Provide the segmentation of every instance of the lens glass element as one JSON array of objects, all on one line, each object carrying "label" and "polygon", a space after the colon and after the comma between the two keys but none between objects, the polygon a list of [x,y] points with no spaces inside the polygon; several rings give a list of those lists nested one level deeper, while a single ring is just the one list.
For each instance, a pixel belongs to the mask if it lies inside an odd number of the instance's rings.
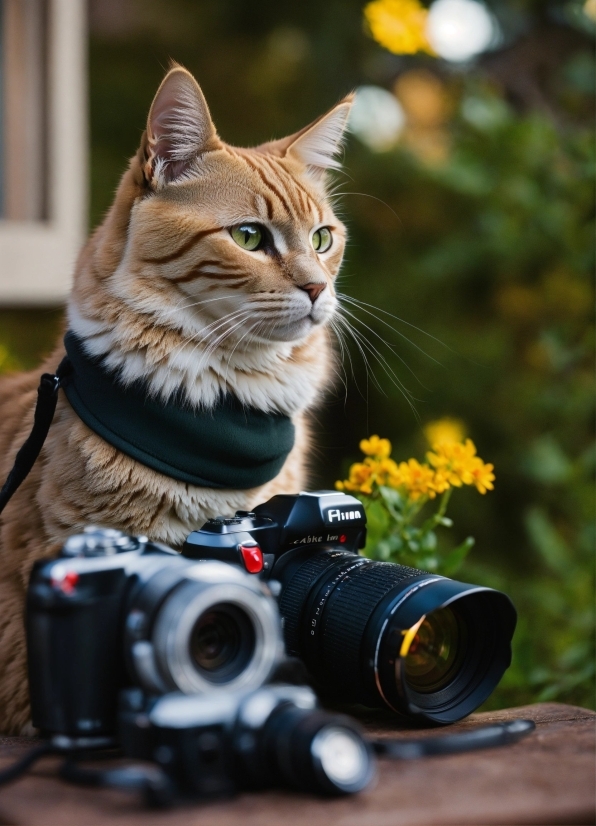
[{"label": "lens glass element", "polygon": [[193,629],[190,639],[190,652],[192,660],[202,676],[214,683],[227,681],[241,672],[253,654],[255,641],[253,628],[248,616],[236,606],[222,603],[214,606],[199,617]]},{"label": "lens glass element", "polygon": [[420,693],[436,692],[446,687],[456,675],[464,656],[465,642],[465,627],[452,609],[447,607],[439,609],[425,616],[406,633],[401,651],[406,679],[411,688]]},{"label": "lens glass element", "polygon": [[327,779],[340,791],[350,791],[364,787],[370,778],[370,757],[361,739],[354,731],[335,725],[331,725],[324,728],[318,732],[313,741],[311,748],[311,752],[318,762]]}]

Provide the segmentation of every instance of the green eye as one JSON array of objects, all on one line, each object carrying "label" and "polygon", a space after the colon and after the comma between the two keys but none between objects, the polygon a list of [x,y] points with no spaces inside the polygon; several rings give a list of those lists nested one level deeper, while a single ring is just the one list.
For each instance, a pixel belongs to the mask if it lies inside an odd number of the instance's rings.
[{"label": "green eye", "polygon": [[316,252],[321,253],[326,252],[331,247],[333,239],[331,231],[328,227],[322,227],[314,232],[311,238],[311,242],[313,247]]},{"label": "green eye", "polygon": [[244,224],[235,227],[230,230],[231,235],[233,239],[239,246],[248,251],[253,251],[259,248],[263,239],[263,230],[256,224]]}]

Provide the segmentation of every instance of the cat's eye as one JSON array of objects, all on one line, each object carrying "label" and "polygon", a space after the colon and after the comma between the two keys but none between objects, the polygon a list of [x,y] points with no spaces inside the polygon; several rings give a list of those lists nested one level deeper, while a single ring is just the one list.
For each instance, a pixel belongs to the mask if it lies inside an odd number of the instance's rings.
[{"label": "cat's eye", "polygon": [[331,231],[328,227],[321,227],[312,234],[311,241],[314,250],[318,253],[326,252],[331,247],[333,239]]},{"label": "cat's eye", "polygon": [[257,224],[246,223],[231,228],[230,233],[233,239],[239,246],[248,251],[252,251],[256,250],[261,246],[264,236],[262,228]]}]

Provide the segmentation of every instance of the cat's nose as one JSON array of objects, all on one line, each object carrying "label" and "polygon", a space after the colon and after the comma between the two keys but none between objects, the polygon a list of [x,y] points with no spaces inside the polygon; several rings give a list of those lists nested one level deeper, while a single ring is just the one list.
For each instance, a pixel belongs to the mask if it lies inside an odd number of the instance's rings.
[{"label": "cat's nose", "polygon": [[307,292],[313,304],[324,289],[325,289],[326,285],[325,283],[320,283],[312,282],[305,285],[301,285],[300,288]]}]

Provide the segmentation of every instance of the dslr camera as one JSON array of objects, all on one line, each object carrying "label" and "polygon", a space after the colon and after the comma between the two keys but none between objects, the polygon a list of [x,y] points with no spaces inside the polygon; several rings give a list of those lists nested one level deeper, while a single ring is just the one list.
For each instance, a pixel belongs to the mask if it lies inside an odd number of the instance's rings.
[{"label": "dslr camera", "polygon": [[507,596],[493,589],[467,584],[405,566],[372,560],[358,555],[366,540],[366,517],[360,500],[341,492],[325,491],[275,496],[252,512],[238,511],[233,517],[213,519],[188,536],[181,552],[186,558],[218,560],[240,567],[268,582],[277,595],[287,655],[301,657],[321,694],[337,701],[384,707],[422,721],[447,724],[463,718],[484,703],[511,662],[511,642],[516,622],[515,609]]},{"label": "dslr camera", "polygon": [[368,785],[374,774],[374,760],[372,750],[354,721],[342,715],[327,713],[319,708],[314,692],[307,686],[269,685],[256,690],[216,692],[210,695],[186,695],[174,693],[148,699],[137,688],[123,691],[120,698],[119,740],[125,754],[129,757],[152,761],[158,764],[172,785],[174,794],[201,798],[228,795],[240,790],[260,789],[275,786],[325,795],[339,795],[359,792]]},{"label": "dslr camera", "polygon": [[115,734],[119,690],[133,685],[150,694],[165,694],[172,691],[211,696],[214,692],[255,690],[264,684],[284,654],[278,609],[266,585],[244,571],[220,561],[189,559],[165,546],[109,529],[90,528],[67,539],[58,558],[36,563],[32,572],[27,595],[26,620],[29,679],[33,724],[45,733],[87,739]]}]

